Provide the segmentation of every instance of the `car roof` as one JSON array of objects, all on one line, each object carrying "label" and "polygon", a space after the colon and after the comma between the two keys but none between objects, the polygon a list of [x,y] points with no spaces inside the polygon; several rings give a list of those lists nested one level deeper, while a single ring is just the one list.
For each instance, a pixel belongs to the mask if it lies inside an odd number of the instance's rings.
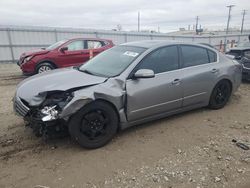
[{"label": "car roof", "polygon": [[179,44],[194,45],[199,46],[211,49],[215,50],[214,49],[206,45],[197,43],[188,42],[184,42],[172,40],[141,40],[143,41],[139,41],[124,43],[119,45],[126,46],[131,46],[147,48],[162,47],[160,46],[173,45]]},{"label": "car roof", "polygon": [[73,38],[65,39],[69,41],[76,40],[90,40],[103,41],[113,41],[108,39],[94,38],[82,38],[84,37],[80,38],[82,37],[76,37],[78,38]]}]

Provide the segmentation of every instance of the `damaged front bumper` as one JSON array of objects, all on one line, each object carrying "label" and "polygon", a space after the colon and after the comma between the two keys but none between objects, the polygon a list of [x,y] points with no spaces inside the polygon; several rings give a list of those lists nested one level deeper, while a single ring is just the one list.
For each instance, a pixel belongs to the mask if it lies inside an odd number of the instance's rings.
[{"label": "damaged front bumper", "polygon": [[67,131],[66,125],[58,120],[57,120],[46,122],[43,121],[35,118],[33,117],[28,116],[24,117],[25,122],[27,122],[27,126],[31,128],[36,136],[41,137],[39,136],[50,137],[53,135],[57,134],[61,132],[65,132],[66,129]]},{"label": "damaged front bumper", "polygon": [[67,130],[66,121],[63,119],[59,119],[58,113],[59,115],[59,113],[56,109],[56,105],[55,105],[51,107],[46,106],[40,110],[41,109],[35,108],[30,108],[27,103],[23,100],[16,96],[13,99],[13,108],[16,114],[20,116],[24,119],[28,126],[32,128],[36,136],[46,136],[51,135],[55,133],[64,132]]},{"label": "damaged front bumper", "polygon": [[13,100],[13,108],[16,114],[23,117],[24,118],[28,116],[31,117],[35,114],[36,118],[34,119],[44,122],[46,122],[58,119],[58,110],[54,109],[56,108],[56,105],[52,106],[53,107],[46,106],[42,109],[40,111],[38,110],[34,110],[36,111],[32,112],[32,109],[28,107],[28,103],[23,100],[16,96],[15,96]]}]

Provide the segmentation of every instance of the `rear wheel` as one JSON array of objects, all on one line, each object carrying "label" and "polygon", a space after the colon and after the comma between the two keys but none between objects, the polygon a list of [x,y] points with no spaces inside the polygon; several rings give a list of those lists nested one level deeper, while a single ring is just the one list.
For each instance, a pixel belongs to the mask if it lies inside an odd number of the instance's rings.
[{"label": "rear wheel", "polygon": [[45,72],[55,69],[55,67],[50,63],[40,63],[42,64],[38,65],[37,69],[37,73],[39,74]]},{"label": "rear wheel", "polygon": [[213,90],[210,98],[209,107],[212,109],[219,109],[224,107],[228,101],[231,95],[231,90],[232,90],[230,82],[226,80],[221,80],[223,81],[218,82]]},{"label": "rear wheel", "polygon": [[82,147],[90,149],[98,148],[103,146],[109,142],[113,138],[117,131],[118,125],[118,119],[117,114],[112,106],[105,102],[101,101],[97,101],[87,105],[77,112],[71,119],[69,123],[69,132],[72,138],[78,142]]}]

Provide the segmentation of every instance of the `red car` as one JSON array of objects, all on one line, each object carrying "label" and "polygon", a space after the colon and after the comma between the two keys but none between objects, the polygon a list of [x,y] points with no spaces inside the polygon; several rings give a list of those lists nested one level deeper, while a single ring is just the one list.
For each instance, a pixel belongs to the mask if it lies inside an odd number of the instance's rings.
[{"label": "red car", "polygon": [[97,39],[75,38],[76,39],[64,40],[57,42],[46,48],[23,53],[17,63],[25,75],[30,75],[47,71],[58,68],[73,66],[76,66],[82,64],[87,61],[92,57],[105,50],[110,48],[114,46],[112,40]]}]

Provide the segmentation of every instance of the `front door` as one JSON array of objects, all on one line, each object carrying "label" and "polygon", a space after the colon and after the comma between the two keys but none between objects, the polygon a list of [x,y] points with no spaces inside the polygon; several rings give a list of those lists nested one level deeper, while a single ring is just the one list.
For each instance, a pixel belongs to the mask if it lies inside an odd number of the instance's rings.
[{"label": "front door", "polygon": [[59,63],[63,66],[61,67],[75,66],[81,64],[86,61],[89,60],[89,50],[85,49],[85,45],[84,40],[77,40],[70,42],[71,43],[65,45],[64,47],[68,47],[68,50],[62,51],[57,52],[59,53],[57,62],[61,62]]},{"label": "front door", "polygon": [[178,51],[177,46],[168,46],[156,50],[152,52],[143,59],[136,67],[133,73],[140,69],[149,69],[153,70],[155,74],[154,78],[128,79],[126,83],[127,101],[127,115],[128,121],[134,121],[143,118],[175,110],[181,107],[182,103],[182,86],[180,78]]}]

